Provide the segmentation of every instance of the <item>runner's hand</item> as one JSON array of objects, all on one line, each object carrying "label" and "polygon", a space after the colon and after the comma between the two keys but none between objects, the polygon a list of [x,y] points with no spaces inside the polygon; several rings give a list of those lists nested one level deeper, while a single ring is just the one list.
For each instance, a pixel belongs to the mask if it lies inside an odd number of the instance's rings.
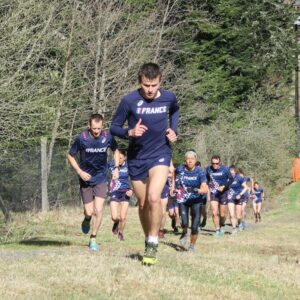
[{"label": "runner's hand", "polygon": [[173,143],[175,143],[177,140],[177,136],[175,132],[170,128],[168,128],[166,132],[166,135],[169,141]]},{"label": "runner's hand", "polygon": [[142,124],[142,119],[140,118],[138,122],[134,128],[129,130],[128,133],[129,136],[132,137],[139,137],[143,135],[148,129],[145,125]]},{"label": "runner's hand", "polygon": [[80,170],[78,174],[80,178],[84,181],[86,181],[90,180],[92,176],[88,173],[84,171]]},{"label": "runner's hand", "polygon": [[219,186],[217,190],[220,192],[223,192],[225,187],[226,186]]},{"label": "runner's hand", "polygon": [[132,190],[128,190],[127,192],[126,190],[126,194],[129,198],[130,197],[133,195],[133,191]]},{"label": "runner's hand", "polygon": [[112,174],[112,179],[115,180],[119,178],[119,169],[117,168],[115,168]]}]

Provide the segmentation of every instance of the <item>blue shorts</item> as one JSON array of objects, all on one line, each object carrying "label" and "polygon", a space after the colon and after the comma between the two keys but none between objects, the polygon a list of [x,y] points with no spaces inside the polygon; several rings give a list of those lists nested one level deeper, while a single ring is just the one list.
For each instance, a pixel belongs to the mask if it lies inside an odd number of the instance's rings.
[{"label": "blue shorts", "polygon": [[217,192],[219,193],[215,194],[211,194],[211,202],[214,201],[218,202],[221,205],[227,205],[228,203],[228,192],[226,191],[222,193]]},{"label": "blue shorts", "polygon": [[242,199],[228,199],[228,203],[234,203],[236,205],[242,205],[243,201]]},{"label": "blue shorts", "polygon": [[243,194],[241,198],[242,202],[247,203],[249,199],[250,196],[249,193],[244,193],[246,194]]},{"label": "blue shorts", "polygon": [[255,204],[262,203],[262,199],[257,199],[259,200],[253,200],[253,204]]},{"label": "blue shorts", "polygon": [[167,204],[168,210],[172,209],[177,208],[179,207],[176,196],[169,196],[168,201],[168,206]]},{"label": "blue shorts", "polygon": [[141,159],[129,159],[127,160],[129,173],[131,180],[144,180],[148,178],[149,174],[149,170],[154,167],[159,165],[168,166],[169,168],[171,160],[171,156],[170,155],[166,155],[164,156],[155,158],[147,159],[139,160]]},{"label": "blue shorts", "polygon": [[169,194],[169,186],[166,184],[163,189],[162,193],[161,194],[161,199],[163,199],[168,198]]},{"label": "blue shorts", "polygon": [[123,202],[127,202],[125,201],[129,202],[130,198],[130,197],[126,195],[126,192],[128,191],[115,191],[111,193],[110,194],[110,201]]}]

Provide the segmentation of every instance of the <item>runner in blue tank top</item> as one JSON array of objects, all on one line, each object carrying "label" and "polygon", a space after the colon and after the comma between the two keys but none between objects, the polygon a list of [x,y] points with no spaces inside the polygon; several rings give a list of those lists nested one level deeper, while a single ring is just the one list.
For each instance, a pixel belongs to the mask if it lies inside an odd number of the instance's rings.
[{"label": "runner in blue tank top", "polygon": [[[171,149],[170,142],[175,142],[177,139],[177,130],[179,115],[179,109],[175,95],[171,92],[160,88],[161,78],[161,73],[158,65],[153,63],[148,63],[141,66],[138,76],[140,85],[140,89],[130,93],[123,98],[118,108],[112,121],[111,132],[114,135],[122,138],[129,139],[128,156],[128,162],[129,174],[131,178],[134,191],[139,203],[139,215],[145,236],[145,251],[142,264],[154,264],[157,262],[158,234],[162,216],[161,199],[161,194],[167,178],[171,159]],[[122,128],[126,121],[128,121],[128,128]]]},{"label": "runner in blue tank top", "polygon": [[253,209],[255,217],[255,222],[261,222],[261,210],[262,202],[264,199],[264,191],[260,186],[258,182],[254,182],[254,187],[252,191],[253,199]]},{"label": "runner in blue tank top", "polygon": [[239,225],[239,230],[241,231],[245,230],[246,226],[246,210],[247,204],[250,198],[250,194],[252,189],[253,189],[253,178],[246,176],[245,175],[242,169],[239,169],[239,173],[241,177],[243,177],[247,186],[247,191],[242,197],[242,220]]},{"label": "runner in blue tank top", "polygon": [[[85,217],[82,223],[82,232],[86,234],[90,231],[90,222],[93,215],[93,223],[89,246],[90,250],[99,251],[99,246],[96,241],[96,236],[101,224],[103,212],[103,207],[106,196],[108,180],[107,173],[108,169],[107,162],[107,151],[109,147],[114,153],[115,168],[113,172],[113,178],[116,179],[119,175],[118,169],[119,157],[119,153],[116,142],[112,135],[103,129],[103,117],[99,114],[92,114],[89,120],[88,129],[78,135],[69,152],[68,159],[71,165],[78,175],[80,184],[80,190],[84,207],[84,213]],[[80,163],[78,164],[75,157],[79,151],[80,155]]]},{"label": "runner in blue tank top", "polygon": [[[111,179],[109,190],[110,200],[111,218],[114,223],[112,229],[113,234],[117,235],[120,241],[124,241],[124,230],[126,222],[127,213],[129,205],[130,198],[133,193],[129,181],[128,168],[126,158],[126,151],[122,149],[119,149],[119,178],[115,179]],[[109,164],[109,168],[113,177],[113,173],[115,169],[115,164],[113,160]]]},{"label": "runner in blue tank top", "polygon": [[206,168],[206,172],[209,189],[209,196],[211,203],[212,212],[212,216],[216,231],[215,236],[218,237],[224,235],[224,230],[226,218],[227,196],[227,191],[233,180],[232,176],[228,167],[221,164],[221,160],[220,156],[216,155],[211,157],[211,166]]},{"label": "runner in blue tank top", "polygon": [[206,176],[205,172],[198,166],[196,166],[197,158],[197,154],[193,151],[190,150],[185,153],[185,165],[179,166],[176,170],[176,181],[178,189],[181,189],[180,198],[178,198],[182,227],[183,231],[180,240],[180,244],[184,247],[187,241],[188,237],[189,209],[191,212],[192,219],[191,224],[191,228],[190,243],[188,251],[194,253],[195,251],[195,245],[197,240],[198,234],[198,229],[200,221],[200,209],[203,202],[204,196],[208,191]]},{"label": "runner in blue tank top", "polygon": [[232,226],[232,230],[231,234],[233,235],[237,233],[237,224],[241,222],[242,218],[242,203],[243,203],[242,199],[243,195],[247,192],[247,186],[244,178],[238,173],[238,169],[236,166],[232,165],[231,167],[230,165],[230,171],[233,178],[233,181],[229,188],[228,195],[228,208]]}]

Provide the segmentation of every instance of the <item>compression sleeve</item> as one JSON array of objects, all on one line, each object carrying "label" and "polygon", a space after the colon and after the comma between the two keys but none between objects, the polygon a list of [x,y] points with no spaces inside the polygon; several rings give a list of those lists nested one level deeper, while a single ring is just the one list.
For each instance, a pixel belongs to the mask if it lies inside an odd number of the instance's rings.
[{"label": "compression sleeve", "polygon": [[169,113],[170,123],[170,127],[177,135],[177,131],[179,119],[179,108],[176,97],[175,98],[175,99],[171,106],[170,105]]},{"label": "compression sleeve", "polygon": [[123,128],[123,126],[125,122],[127,119],[129,113],[129,109],[128,105],[125,100],[126,99],[122,99],[121,103],[120,103],[114,116],[111,124],[110,131],[112,135],[125,139],[128,139],[128,128]]}]

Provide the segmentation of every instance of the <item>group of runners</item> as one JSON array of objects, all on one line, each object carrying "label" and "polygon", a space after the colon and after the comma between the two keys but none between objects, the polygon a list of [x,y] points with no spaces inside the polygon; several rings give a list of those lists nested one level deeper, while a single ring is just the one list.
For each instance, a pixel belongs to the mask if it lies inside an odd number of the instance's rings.
[{"label": "group of runners", "polygon": [[[232,228],[232,234],[244,229],[245,204],[249,197],[253,197],[256,221],[260,221],[260,209],[264,194],[258,183],[254,183],[235,166],[227,167],[221,164],[220,156],[212,156],[211,165],[205,169],[201,168],[196,151],[188,150],[185,154],[184,163],[176,167],[173,165],[171,143],[176,143],[179,114],[179,107],[175,94],[160,87],[162,76],[159,66],[154,63],[146,63],[140,67],[138,74],[139,88],[123,97],[112,120],[110,130],[104,130],[104,118],[98,113],[92,114],[88,122],[88,128],[77,136],[68,154],[68,160],[75,171],[78,175],[81,195],[84,206],[84,219],[81,226],[82,232],[86,234],[90,233],[89,248],[98,252],[100,248],[96,239],[102,220],[104,205],[108,192],[110,200],[111,215],[113,222],[112,232],[117,235],[119,241],[124,241],[124,230],[130,197],[134,194],[137,199],[139,216],[145,238],[145,249],[142,261],[143,264],[151,265],[156,263],[159,239],[164,237],[164,228],[167,217],[167,213],[171,217],[173,230],[177,232],[181,229],[180,244],[185,247],[188,240],[188,227],[191,222],[190,244],[188,248],[189,252],[194,252],[199,228],[205,227],[207,216],[206,202],[210,201],[215,229],[215,237],[223,236],[226,217],[226,208],[228,207]],[[118,148],[115,136],[129,141],[127,151]],[[113,161],[108,162],[108,147],[113,153]],[[80,153],[79,162],[75,156]]]}]

